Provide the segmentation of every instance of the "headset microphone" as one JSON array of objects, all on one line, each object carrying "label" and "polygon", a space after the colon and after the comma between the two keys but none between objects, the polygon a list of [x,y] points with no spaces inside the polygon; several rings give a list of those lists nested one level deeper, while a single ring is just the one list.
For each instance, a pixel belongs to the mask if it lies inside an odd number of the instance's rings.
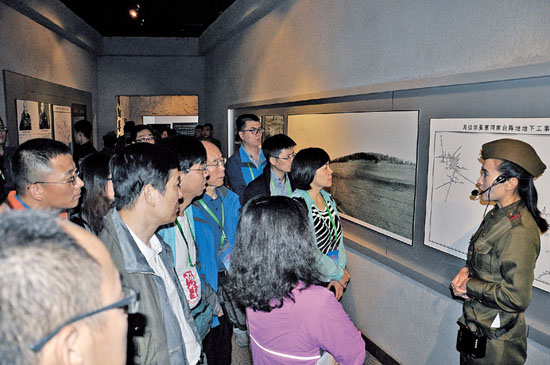
[{"label": "headset microphone", "polygon": [[488,191],[493,187],[498,184],[505,182],[508,178],[508,177],[503,175],[499,175],[494,181],[489,188],[479,191],[478,189],[472,190],[471,195],[471,196],[478,197],[476,196],[481,195],[484,193]]}]

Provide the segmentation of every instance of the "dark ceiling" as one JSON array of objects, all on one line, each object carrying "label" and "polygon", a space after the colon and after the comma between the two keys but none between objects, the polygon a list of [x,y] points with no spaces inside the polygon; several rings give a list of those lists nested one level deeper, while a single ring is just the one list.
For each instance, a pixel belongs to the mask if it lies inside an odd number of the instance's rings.
[{"label": "dark ceiling", "polygon": [[[65,5],[103,36],[150,37],[199,37],[206,28],[215,21],[217,17],[231,5],[235,0],[103,0],[61,0]],[[135,20],[129,16],[130,9],[135,8],[139,3],[139,15]]]}]

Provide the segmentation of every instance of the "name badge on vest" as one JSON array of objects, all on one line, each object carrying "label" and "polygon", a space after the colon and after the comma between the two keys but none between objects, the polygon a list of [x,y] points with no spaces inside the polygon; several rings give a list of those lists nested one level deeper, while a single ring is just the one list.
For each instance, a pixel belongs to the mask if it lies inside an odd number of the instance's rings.
[{"label": "name badge on vest", "polygon": [[335,264],[338,264],[338,250],[332,250],[327,253],[327,256],[332,259]]}]

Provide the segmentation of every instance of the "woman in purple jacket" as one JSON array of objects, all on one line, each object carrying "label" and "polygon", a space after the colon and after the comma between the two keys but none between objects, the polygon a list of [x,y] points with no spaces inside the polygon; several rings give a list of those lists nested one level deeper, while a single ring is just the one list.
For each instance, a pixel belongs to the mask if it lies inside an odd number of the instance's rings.
[{"label": "woman in purple jacket", "polygon": [[365,356],[365,345],[359,332],[332,293],[324,287],[316,285],[320,283],[315,261],[315,238],[308,217],[307,208],[298,201],[282,196],[253,198],[243,209],[236,235],[236,243],[231,262],[229,290],[247,309],[249,335],[254,363],[263,364],[316,364],[324,351],[329,352],[341,364],[363,364]]}]

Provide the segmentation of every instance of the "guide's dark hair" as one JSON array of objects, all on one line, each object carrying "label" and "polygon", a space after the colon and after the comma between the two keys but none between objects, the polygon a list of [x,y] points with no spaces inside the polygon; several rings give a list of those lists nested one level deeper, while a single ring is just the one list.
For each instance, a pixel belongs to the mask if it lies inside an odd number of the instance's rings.
[{"label": "guide's dark hair", "polygon": [[12,162],[12,171],[15,188],[18,195],[24,195],[27,186],[37,181],[43,181],[44,176],[51,173],[51,160],[60,155],[71,154],[69,147],[62,142],[43,138],[38,138],[29,140],[21,144],[15,151]]},{"label": "guide's dark hair", "polygon": [[232,254],[228,282],[228,291],[246,307],[266,312],[282,307],[284,298],[294,299],[291,292],[300,282],[304,283],[306,288],[313,284],[320,284],[320,275],[317,270],[315,237],[308,218],[306,205],[294,199],[282,196],[252,198],[243,208],[236,233],[235,248]]},{"label": "guide's dark hair", "polygon": [[76,133],[77,132],[81,132],[86,138],[91,139],[93,128],[92,123],[87,120],[81,120],[77,122],[76,122],[73,127]]},{"label": "guide's dark hair", "polygon": [[251,121],[260,122],[260,118],[257,115],[253,114],[243,114],[239,116],[238,116],[236,120],[236,128],[238,132],[239,132],[245,129],[246,123],[247,121]]},{"label": "guide's dark hair", "polygon": [[103,154],[95,153],[87,156],[80,162],[80,177],[84,183],[81,210],[81,214],[95,234],[99,233],[102,227],[102,222],[110,207],[112,202],[107,198],[105,188],[108,182],[110,157]]},{"label": "guide's dark hair", "polygon": [[192,166],[198,163],[204,163],[206,160],[206,150],[201,142],[191,136],[179,135],[178,136],[166,138],[162,143],[177,156],[180,171],[187,173]]},{"label": "guide's dark hair", "polygon": [[497,169],[501,174],[509,178],[514,178],[518,179],[517,191],[520,197],[535,220],[541,232],[544,233],[548,230],[548,223],[542,216],[537,206],[538,202],[538,194],[533,180],[533,176],[520,166],[508,160],[503,160]]},{"label": "guide's dark hair", "polygon": [[210,123],[205,123],[203,126],[203,128],[208,127],[213,130],[214,129],[212,124]]},{"label": "guide's dark hair", "polygon": [[126,147],[120,152],[114,155],[110,161],[110,167],[115,195],[115,204],[117,211],[126,208],[132,208],[137,199],[146,185],[150,184],[161,193],[164,193],[167,182],[169,179],[171,169],[177,169],[178,165],[175,156],[164,147],[160,145],[145,143],[138,143]]},{"label": "guide's dark hair", "polygon": [[312,148],[314,147],[301,150],[297,153],[293,160],[290,175],[296,189],[307,190],[311,189],[311,184],[313,181],[316,173],[318,169],[331,160],[327,152],[320,148]]},{"label": "guide's dark hair", "polygon": [[286,135],[282,134],[277,134],[266,139],[262,145],[262,150],[267,161],[269,161],[270,157],[278,157],[281,152],[285,149],[290,148],[296,146],[296,142]]}]

